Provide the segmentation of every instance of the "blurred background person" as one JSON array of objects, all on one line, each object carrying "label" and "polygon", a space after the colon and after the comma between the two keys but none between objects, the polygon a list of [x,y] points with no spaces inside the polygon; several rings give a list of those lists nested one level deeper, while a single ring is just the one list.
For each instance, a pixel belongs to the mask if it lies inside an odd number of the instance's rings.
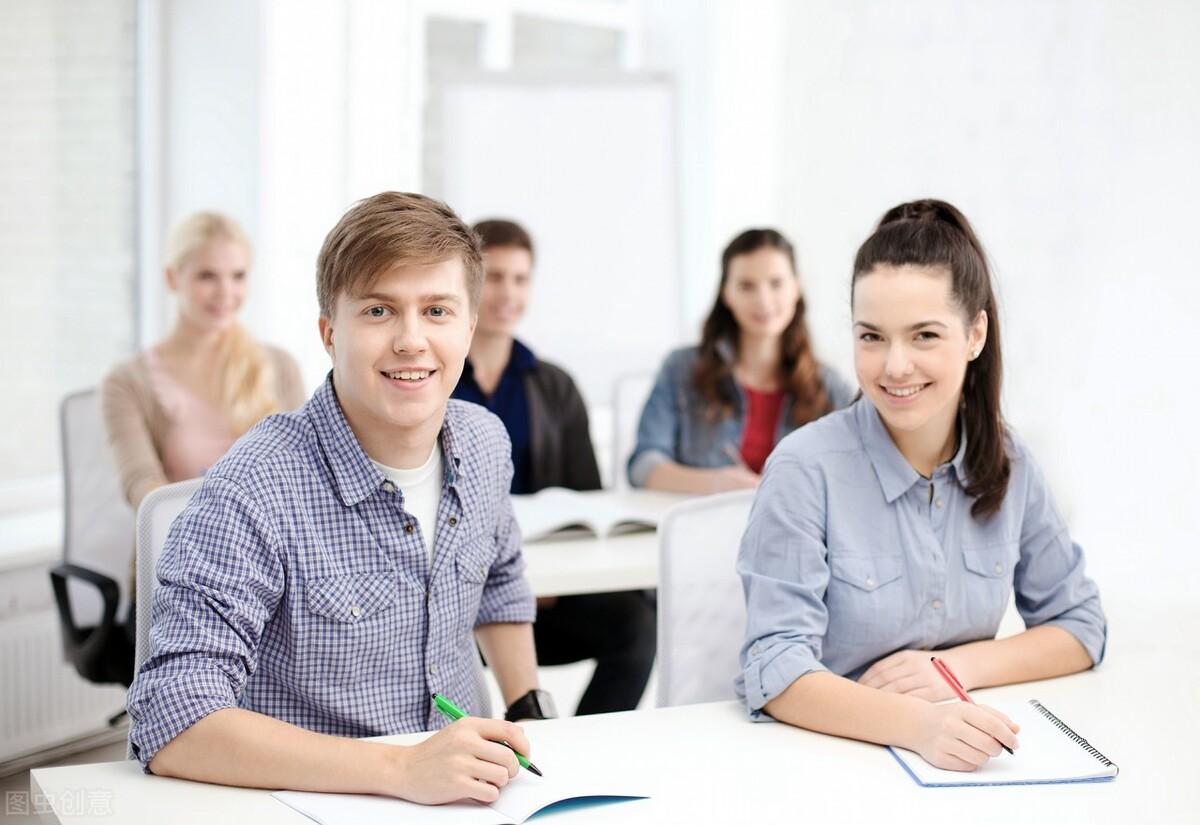
[{"label": "blurred background person", "polygon": [[263,416],[298,407],[305,395],[297,364],[284,350],[255,341],[238,322],[237,315],[247,295],[251,245],[241,227],[233,219],[215,212],[198,212],[176,226],[167,241],[165,275],[167,285],[177,298],[178,312],[174,326],[164,339],[113,368],[102,382],[101,401],[109,439],[127,500],[135,510],[148,493],[165,484],[200,476]]},{"label": "blurred background person", "polygon": [[855,391],[832,369],[816,360],[805,319],[805,303],[791,243],[775,229],[749,229],[734,238],[722,253],[720,288],[703,328],[700,345],[678,349],[667,356],[642,413],[635,447],[627,468],[632,486],[685,493],[706,494],[757,486],[765,460],[780,439],[798,427],[851,402]]},{"label": "blurred background person", "polygon": [[[600,476],[590,435],[586,406],[573,380],[564,370],[538,357],[515,336],[515,328],[525,313],[531,289],[534,247],[528,231],[509,220],[484,220],[475,225],[484,251],[485,278],[474,337],[463,373],[453,397],[480,404],[501,418],[511,438],[514,469],[512,494],[529,494],[553,485],[581,491],[601,489]],[[635,709],[645,688],[655,656],[656,622],[653,605],[641,590],[543,598],[538,600],[538,613],[534,628],[538,660],[541,665],[563,664],[596,658],[596,670],[578,705],[578,715]]]}]

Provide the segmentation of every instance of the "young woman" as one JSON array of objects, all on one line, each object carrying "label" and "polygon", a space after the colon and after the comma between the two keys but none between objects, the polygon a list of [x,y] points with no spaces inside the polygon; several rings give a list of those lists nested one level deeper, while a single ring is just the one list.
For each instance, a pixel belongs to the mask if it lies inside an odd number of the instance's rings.
[{"label": "young woman", "polygon": [[[1043,478],[1027,449],[1005,426],[1001,415],[1001,359],[999,318],[985,254],[966,219],[947,202],[924,200],[892,208],[856,254],[852,285],[856,373],[864,395],[850,407],[788,437],[773,454],[754,504],[737,565],[747,594],[748,622],[738,687],[755,719],[763,714],[807,729],[911,749],[939,768],[971,771],[1019,740],[1017,726],[996,710],[964,703],[934,704],[954,696],[929,661],[935,649],[968,689],[1053,677],[1089,668],[1103,657],[1107,628],[1096,585],[1085,575],[1083,552],[1070,539]],[[1012,592],[1028,630],[1003,640],[994,638]]]},{"label": "young woman", "polygon": [[700,494],[754,487],[768,455],[784,434],[850,402],[854,391],[834,371],[815,360],[805,320],[805,304],[798,279],[793,248],[784,236],[772,229],[750,229],[735,237],[722,254],[720,288],[704,326],[700,346],[683,348],[668,355],[642,413],[635,449],[628,466],[629,480],[636,487]]},{"label": "young woman", "polygon": [[[482,242],[485,275],[476,326],[467,361],[453,397],[483,405],[502,419],[511,439],[514,470],[511,493],[525,495],[553,485],[578,490],[601,489],[600,477],[590,436],[586,407],[571,377],[564,370],[538,357],[515,336],[515,329],[525,312],[531,285],[535,250],[527,230],[510,220],[487,220],[474,227]],[[632,591],[539,599],[534,632],[538,662],[549,666],[596,658],[597,666],[577,708],[578,715],[636,709],[649,677],[657,647],[655,609],[642,592]]]},{"label": "young woman", "polygon": [[106,425],[127,500],[135,509],[150,491],[167,483],[200,476],[249,428],[267,414],[295,408],[305,399],[299,371],[293,359],[281,350],[255,342],[235,320],[245,297],[252,249],[240,226],[224,215],[204,212],[192,215],[175,228],[167,243],[166,282],[177,298],[178,317],[167,338],[114,368],[102,383],[101,398]]}]

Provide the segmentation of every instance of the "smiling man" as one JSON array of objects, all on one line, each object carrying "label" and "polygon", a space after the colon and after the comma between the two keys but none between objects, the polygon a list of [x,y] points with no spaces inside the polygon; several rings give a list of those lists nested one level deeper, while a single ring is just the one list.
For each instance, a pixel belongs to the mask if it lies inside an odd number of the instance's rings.
[{"label": "smiling man", "polygon": [[431,693],[442,693],[473,714],[482,711],[476,640],[493,667],[509,709],[526,707],[537,686],[532,630],[534,602],[523,575],[520,541],[508,494],[513,469],[508,438],[498,418],[476,406],[448,399],[461,374],[475,324],[483,271],[476,237],[447,206],[419,195],[385,192],[354,205],[328,235],[317,261],[320,336],[333,364],[329,377],[300,411],[267,418],[208,472],[200,490],[174,524],[158,566],[149,658],[138,673],[128,698],[131,751],[152,773],[241,786],[383,794],[431,804],[466,798],[492,802],[518,767],[510,745],[525,754],[529,745],[519,727],[500,720],[465,718],[413,747],[390,746],[351,738],[433,729],[445,724],[430,702]]}]

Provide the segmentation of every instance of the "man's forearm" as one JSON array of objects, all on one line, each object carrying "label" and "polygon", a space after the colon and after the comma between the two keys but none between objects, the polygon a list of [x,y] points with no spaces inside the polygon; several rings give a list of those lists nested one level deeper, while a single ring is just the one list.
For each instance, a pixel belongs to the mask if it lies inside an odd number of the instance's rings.
[{"label": "man's forearm", "polygon": [[476,636],[485,659],[495,676],[506,705],[510,705],[526,693],[538,687],[536,654],[532,626],[528,623],[494,623],[481,625],[476,628]]},{"label": "man's forearm", "polygon": [[395,795],[402,782],[401,756],[407,748],[315,733],[265,715],[238,708],[224,708],[201,719],[158,751],[148,766],[154,774],[219,784],[256,788]]}]

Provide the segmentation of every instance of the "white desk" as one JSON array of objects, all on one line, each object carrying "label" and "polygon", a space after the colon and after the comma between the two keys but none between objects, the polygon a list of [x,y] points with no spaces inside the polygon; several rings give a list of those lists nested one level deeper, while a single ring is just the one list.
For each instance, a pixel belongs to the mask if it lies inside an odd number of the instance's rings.
[{"label": "white desk", "polygon": [[554,596],[657,588],[659,579],[659,560],[657,532],[643,531],[606,538],[597,538],[590,535],[546,541],[526,542],[522,549],[527,565],[526,576],[536,596]]},{"label": "white desk", "polygon": [[[585,748],[606,753],[658,782],[654,798],[543,814],[536,821],[571,823],[722,823],[794,821],[920,823],[1074,823],[1195,822],[1200,814],[1200,782],[1196,782],[1192,747],[1200,738],[1197,686],[1188,680],[1169,681],[1193,663],[1159,663],[1153,678],[1160,686],[1152,698],[1145,689],[1148,678],[1133,662],[1147,658],[1138,655],[1127,665],[1041,683],[978,692],[979,700],[1040,698],[1121,766],[1121,775],[1110,784],[931,789],[919,788],[883,748],[807,732],[779,724],[749,724],[738,704],[724,703],[531,723],[526,726],[535,749]],[[210,823],[224,821],[301,825],[309,821],[261,791],[227,788],[143,775],[133,762],[34,770],[35,789],[49,796],[58,811],[100,797],[109,807],[96,815],[62,816],[67,823]],[[388,741],[411,742],[423,735],[392,737]],[[553,765],[540,758],[542,770],[553,771]]]}]

